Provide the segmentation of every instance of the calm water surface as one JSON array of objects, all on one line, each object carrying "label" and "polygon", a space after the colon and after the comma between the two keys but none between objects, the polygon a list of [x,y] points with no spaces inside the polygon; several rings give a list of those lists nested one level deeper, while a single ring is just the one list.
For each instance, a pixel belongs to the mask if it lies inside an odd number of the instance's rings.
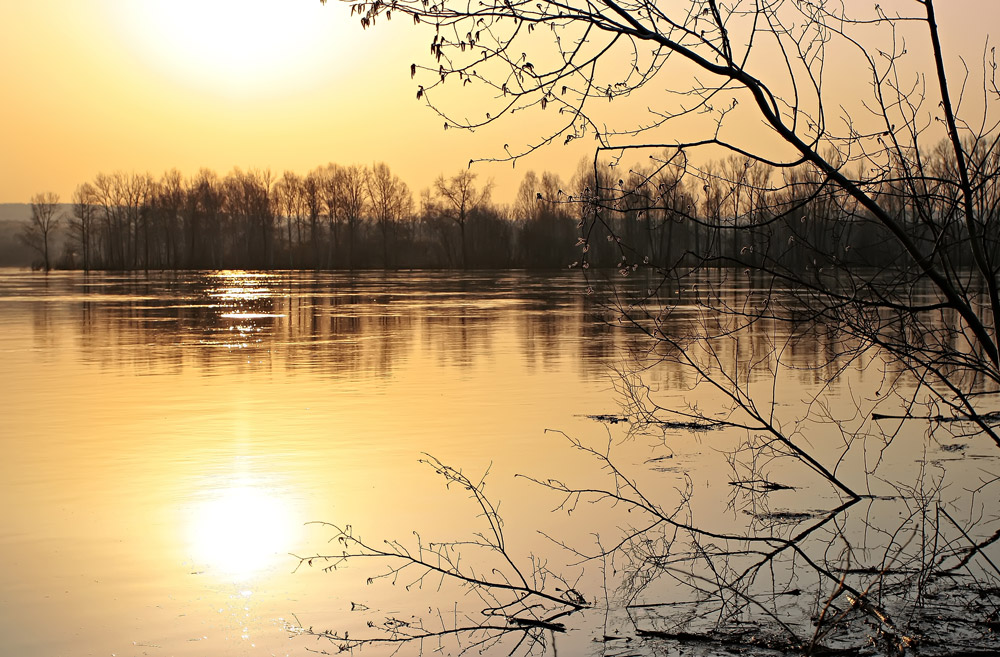
[{"label": "calm water surface", "polygon": [[[618,411],[612,368],[622,363],[626,336],[605,322],[586,292],[587,282],[573,275],[490,274],[261,274],[236,272],[148,275],[0,272],[0,357],[2,364],[0,491],[0,655],[304,655],[311,648],[332,648],[288,631],[289,626],[350,626],[353,605],[399,615],[415,605],[390,586],[366,586],[364,568],[329,574],[297,567],[296,555],[328,550],[329,531],[307,521],[350,523],[356,533],[372,539],[410,537],[412,532],[455,540],[476,530],[476,512],[418,460],[426,452],[477,477],[490,469],[488,491],[508,520],[508,537],[516,555],[552,550],[535,529],[554,533],[568,520],[551,512],[559,501],[513,476],[584,476],[595,465],[572,452],[558,431],[607,440],[612,429],[585,416]],[[717,477],[726,465],[720,448],[697,437],[669,449],[670,467],[647,468],[654,485],[672,491],[684,475],[699,489],[730,493]],[[778,387],[793,401],[824,385],[823,345],[812,343]],[[647,371],[647,381],[666,397],[686,394],[691,382],[675,369]],[[825,489],[806,498],[775,495],[775,506],[829,509],[836,495]],[[905,458],[897,474],[950,454],[925,451]],[[863,359],[847,378],[857,395],[879,381],[866,379]],[[719,523],[745,522],[746,514],[731,506]],[[586,628],[565,640],[592,646]],[[595,528],[587,522],[570,530],[586,538]],[[864,465],[864,450],[843,466]],[[634,458],[639,463],[651,453],[644,445]],[[808,438],[824,453],[820,432]],[[900,511],[868,509],[869,516]]]},{"label": "calm water surface", "polygon": [[344,609],[355,592],[323,573],[298,571],[289,553],[321,549],[328,534],[302,524],[313,519],[349,522],[375,537],[469,522],[440,516],[445,488],[418,461],[424,451],[470,470],[494,469],[499,494],[522,466],[544,462],[562,446],[543,430],[593,424],[580,415],[614,411],[608,367],[616,357],[616,337],[586,305],[583,281],[573,276],[410,274],[345,275],[212,273],[169,276],[49,274],[7,271],[0,275],[0,356],[2,363],[0,490],[5,501],[0,516],[0,653],[12,655],[192,655],[303,654],[306,646],[283,629],[293,613],[309,625]]}]

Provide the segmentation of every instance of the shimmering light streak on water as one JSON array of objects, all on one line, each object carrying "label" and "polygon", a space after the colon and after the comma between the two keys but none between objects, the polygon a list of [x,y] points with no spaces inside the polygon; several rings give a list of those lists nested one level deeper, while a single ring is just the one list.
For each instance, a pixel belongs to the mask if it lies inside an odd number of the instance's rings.
[{"label": "shimmering light streak on water", "polygon": [[302,524],[316,519],[350,522],[372,535],[469,523],[465,515],[440,514],[442,488],[417,462],[425,450],[473,469],[527,454],[543,463],[551,444],[543,430],[580,423],[582,413],[611,409],[607,365],[615,351],[614,338],[586,306],[580,281],[568,276],[362,274],[358,276],[229,272],[176,275],[35,274],[9,271],[0,276],[0,357],[3,361],[0,496],[7,501],[0,512],[0,655],[108,654],[242,655],[254,650],[303,654],[286,631],[293,614],[315,619],[351,606],[349,583],[294,569],[298,562],[286,553],[323,549],[329,534]]}]

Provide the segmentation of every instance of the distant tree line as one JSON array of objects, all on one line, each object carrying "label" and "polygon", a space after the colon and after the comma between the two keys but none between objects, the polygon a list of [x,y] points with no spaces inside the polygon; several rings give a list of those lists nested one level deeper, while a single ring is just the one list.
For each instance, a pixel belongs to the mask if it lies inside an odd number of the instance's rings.
[{"label": "distant tree line", "polygon": [[[189,179],[173,169],[157,179],[148,174],[118,172],[98,175],[91,181],[79,185],[73,194],[71,216],[66,218],[64,248],[56,265],[67,268],[129,270],[252,268],[257,269],[294,269],[563,267],[570,261],[577,221],[570,208],[527,205],[520,216],[491,200],[491,184],[477,185],[476,175],[466,170],[450,178],[440,177],[416,204],[409,187],[383,163],[368,166],[328,164],[301,176],[290,171],[277,176],[266,170],[234,170],[223,177],[205,168]],[[43,246],[35,220],[23,231],[22,240],[42,256]],[[519,245],[528,234],[535,243],[527,251]],[[558,187],[558,180],[546,175],[546,183]]]},{"label": "distant tree line", "polygon": [[[863,267],[882,272],[896,266],[911,270],[912,257],[891,230],[830,177],[808,163],[777,167],[757,159],[735,155],[698,165],[691,164],[683,149],[650,158],[644,167],[592,166],[582,169],[574,183],[577,198],[560,192],[558,202],[578,207],[583,254],[579,266],[617,267],[623,275],[647,266],[665,272],[694,267],[736,267],[775,274],[780,279],[804,285],[821,275]],[[839,169],[878,166],[883,173],[863,190],[874,197],[921,252],[936,254],[955,275],[977,264],[968,236],[968,217],[961,190],[952,183],[958,178],[946,141],[927,152],[903,151],[882,161],[839,164]],[[977,217],[974,228],[981,233],[1000,219],[1000,190],[991,174],[975,185]],[[965,144],[971,165],[981,172],[1000,171],[1000,149],[985,140]],[[990,259],[1000,258],[1000,242],[987,241]],[[916,180],[911,169],[913,160],[920,162],[921,177]]]},{"label": "distant tree line", "polygon": [[[796,269],[820,267],[826,258],[842,263],[879,266],[903,255],[885,230],[808,167],[773,169],[761,163],[734,157],[696,167],[677,155],[629,169],[583,163],[567,186],[556,174],[527,172],[511,205],[494,203],[490,183],[478,184],[476,173],[465,170],[449,178],[442,176],[415,201],[408,185],[381,163],[370,166],[327,164],[304,174],[235,169],[223,177],[205,168],[189,179],[173,169],[157,179],[147,173],[101,173],[74,190],[71,215],[61,227],[54,213],[59,198],[50,192],[32,198],[32,219],[20,237],[42,258],[38,265],[48,267],[53,230],[64,229],[63,251],[54,264],[64,268],[120,270],[221,269],[520,268],[617,267],[624,272],[641,264],[690,265],[777,262]],[[913,190],[896,189],[891,175],[877,192],[920,240],[939,240],[927,220],[903,202]],[[944,181],[950,175],[939,152],[924,155],[925,167]],[[955,207],[940,188],[921,191],[932,201],[939,197],[942,210]],[[969,265],[971,255],[958,246],[950,256],[953,266]]]},{"label": "distant tree line", "polygon": [[[415,201],[409,187],[382,162],[371,166],[327,164],[302,175],[286,171],[278,177],[267,170],[234,170],[223,177],[205,168],[189,179],[172,169],[158,179],[146,173],[101,173],[76,188],[71,201],[71,215],[58,227],[64,231],[63,250],[55,266],[80,269],[133,270],[249,268],[257,269],[544,268],[562,268],[574,260],[580,219],[575,207],[538,201],[540,191],[555,199],[561,184],[557,176],[527,174],[514,207],[493,203],[490,183],[479,185],[476,174],[465,170],[449,178],[442,176]],[[22,241],[39,253],[39,265],[48,268],[49,259],[42,257],[54,225],[46,224],[46,239],[41,239],[36,220],[22,231]],[[47,193],[48,207],[57,207],[58,197]]]}]

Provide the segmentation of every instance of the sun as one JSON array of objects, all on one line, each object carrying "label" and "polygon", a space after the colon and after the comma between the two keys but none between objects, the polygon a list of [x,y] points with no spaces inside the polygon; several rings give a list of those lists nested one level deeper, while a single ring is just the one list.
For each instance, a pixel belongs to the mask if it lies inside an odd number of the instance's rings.
[{"label": "sun", "polygon": [[119,17],[133,49],[154,69],[190,84],[221,90],[257,91],[272,94],[308,79],[331,65],[330,59],[352,30],[345,29],[343,12],[332,11],[317,0],[143,0],[139,2],[122,3]]}]

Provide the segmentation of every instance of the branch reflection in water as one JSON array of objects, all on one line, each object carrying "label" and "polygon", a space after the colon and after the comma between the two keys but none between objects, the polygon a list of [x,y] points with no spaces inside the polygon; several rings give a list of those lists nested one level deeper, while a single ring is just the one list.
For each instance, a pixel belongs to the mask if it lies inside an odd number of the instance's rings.
[{"label": "branch reflection in water", "polygon": [[[534,530],[543,540],[514,543],[480,480],[432,458],[428,460],[449,486],[466,491],[479,507],[475,526],[443,542],[419,532],[412,540],[369,541],[342,527],[332,527],[335,549],[302,558],[302,563],[335,571],[359,560],[374,584],[388,580],[414,594],[409,612],[386,615],[382,609],[366,609],[367,629],[345,615],[336,629],[305,631],[332,643],[335,651],[407,644],[422,652],[545,654],[582,647],[573,630],[600,644],[600,654],[656,654],[682,646],[704,655],[731,648],[758,654],[950,654],[1000,650],[1000,564],[997,494],[1000,476],[991,441],[971,421],[916,412],[935,407],[912,379],[878,351],[813,326],[753,315],[752,321],[680,299],[655,325],[664,337],[654,349],[634,352],[634,361],[621,372],[618,388],[622,414],[591,416],[607,427],[604,438],[550,431],[591,467],[521,460],[530,488],[521,494],[553,511],[552,519],[517,529],[522,536]],[[710,283],[704,288],[724,308],[752,307],[756,290]],[[618,297],[609,317],[643,318],[641,310]],[[770,298],[792,305],[795,298],[769,290]]]}]

